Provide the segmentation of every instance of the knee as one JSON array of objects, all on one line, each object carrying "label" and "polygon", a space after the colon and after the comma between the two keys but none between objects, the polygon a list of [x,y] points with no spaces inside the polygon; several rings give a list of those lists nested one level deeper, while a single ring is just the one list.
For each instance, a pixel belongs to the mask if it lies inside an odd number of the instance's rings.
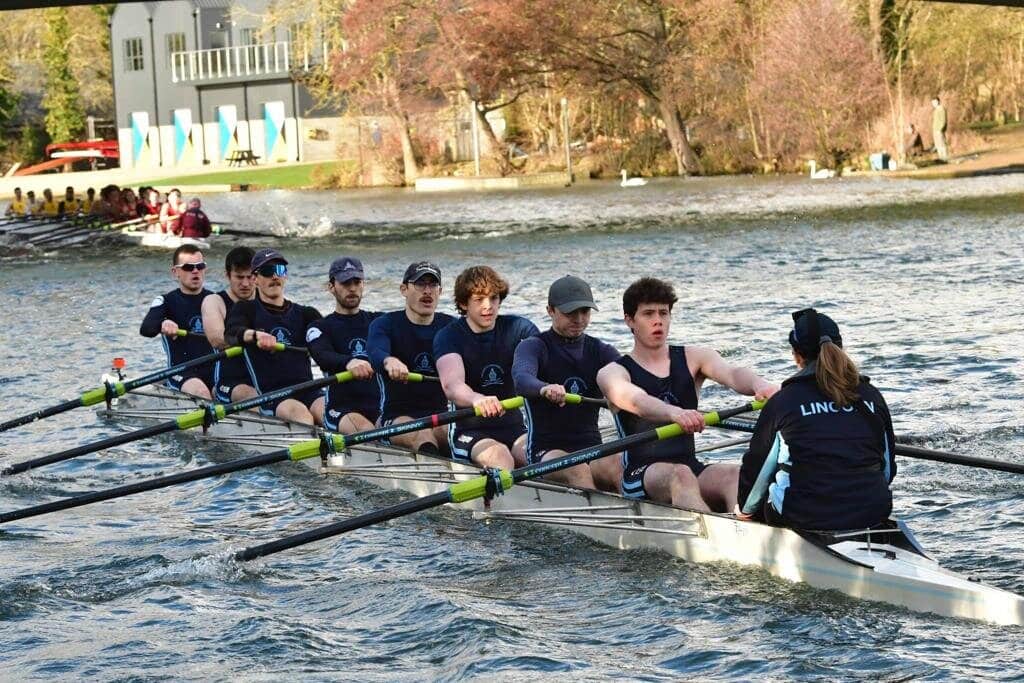
[{"label": "knee", "polygon": [[672,483],[674,486],[690,488],[698,486],[698,481],[696,476],[690,468],[684,465],[680,465],[673,468],[672,479]]}]

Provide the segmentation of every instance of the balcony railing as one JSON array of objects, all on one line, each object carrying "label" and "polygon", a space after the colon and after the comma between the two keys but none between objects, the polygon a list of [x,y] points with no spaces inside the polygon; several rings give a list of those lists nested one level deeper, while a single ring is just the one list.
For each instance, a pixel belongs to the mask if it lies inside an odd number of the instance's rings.
[{"label": "balcony railing", "polygon": [[189,51],[173,53],[171,59],[171,70],[172,82],[177,83],[223,79],[233,79],[245,76],[287,74],[296,69],[308,71],[328,61],[329,46],[325,41],[320,48],[312,50],[306,45],[299,49],[286,40],[277,42],[249,45],[240,45],[222,48]]}]

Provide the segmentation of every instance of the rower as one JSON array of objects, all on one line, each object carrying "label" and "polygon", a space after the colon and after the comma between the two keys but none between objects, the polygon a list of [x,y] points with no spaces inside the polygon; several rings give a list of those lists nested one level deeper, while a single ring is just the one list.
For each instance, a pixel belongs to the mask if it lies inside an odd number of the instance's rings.
[{"label": "rower", "polygon": [[[513,377],[517,392],[526,398],[527,424],[526,458],[531,464],[560,457],[568,453],[598,445],[602,442],[598,426],[599,404],[587,403],[566,407],[565,394],[570,393],[602,400],[597,383],[597,373],[604,366],[619,359],[621,355],[614,347],[585,333],[591,319],[591,310],[598,310],[589,284],[578,277],[567,275],[555,281],[549,289],[547,311],[551,319],[551,329],[524,340],[516,348],[513,369]],[[619,491],[621,479],[621,455],[610,455],[592,462],[552,473],[550,478],[576,488]]]},{"label": "rower", "polygon": [[500,306],[509,293],[508,283],[489,266],[473,266],[463,271],[456,279],[454,293],[456,307],[463,316],[440,331],[434,341],[434,354],[445,395],[456,407],[475,407],[480,416],[449,427],[449,445],[454,459],[507,470],[526,464],[526,430],[520,410],[506,411],[500,401],[516,395],[512,379],[512,367],[515,349],[522,340],[539,333],[535,325],[524,317],[499,314]]},{"label": "rower", "polygon": [[172,189],[167,194],[167,201],[161,205],[160,217],[161,233],[179,234],[180,229],[180,215],[183,211],[180,189]]},{"label": "rower", "polygon": [[46,188],[43,192],[43,200],[35,206],[35,214],[40,216],[55,217],[59,215],[60,211],[59,203],[55,200],[51,188]]},{"label": "rower", "polygon": [[[154,300],[140,327],[140,334],[151,338],[160,334],[170,367],[212,353],[211,345],[202,335],[204,331],[201,310],[202,300],[212,293],[203,287],[206,265],[202,251],[194,245],[187,244],[179,247],[173,252],[171,274],[179,284],[178,288]],[[168,379],[167,386],[204,399],[211,399],[210,387],[213,383],[213,369],[210,364],[185,369],[181,374]],[[179,329],[199,336],[178,337]]]},{"label": "rower", "polygon": [[349,370],[357,381],[341,386],[327,386],[323,410],[315,416],[318,422],[330,431],[348,434],[372,429],[380,415],[380,390],[369,358],[367,341],[371,322],[381,315],[377,312],[367,311],[360,308],[364,292],[364,271],[362,262],[356,257],[344,256],[333,261],[330,267],[327,289],[335,299],[335,311],[312,324],[306,336],[306,341],[312,358],[323,371],[334,374]]},{"label": "rower", "polygon": [[[437,383],[407,383],[409,371],[436,377],[433,345],[436,334],[454,320],[453,316],[436,312],[442,289],[440,269],[431,262],[421,261],[408,265],[399,289],[405,300],[405,309],[386,313],[372,322],[369,328],[369,343],[371,363],[378,374],[378,383],[381,393],[380,426],[399,424],[446,410],[445,394]],[[438,454],[446,438],[447,428],[437,427],[389,438],[392,444],[418,452]]]},{"label": "rower", "polygon": [[83,213],[92,213],[93,205],[95,201],[95,196],[96,192],[94,188],[89,187],[86,192],[86,196],[82,203],[82,209]]},{"label": "rower", "polygon": [[[225,259],[225,272],[228,284],[227,288],[205,298],[201,306],[203,326],[207,339],[213,348],[222,349],[228,346],[225,340],[225,321],[235,302],[252,300],[255,294],[254,278],[251,266],[254,252],[250,247],[239,246],[229,251]],[[218,361],[214,367],[213,380],[215,400],[222,403],[234,402],[253,397],[256,393],[243,358],[237,357]]]},{"label": "rower", "polygon": [[671,284],[654,278],[641,278],[629,286],[623,294],[624,319],[634,336],[634,345],[629,354],[602,368],[598,374],[598,383],[612,408],[620,434],[626,436],[674,422],[688,433],[679,437],[631,448],[623,454],[622,494],[627,498],[650,499],[697,511],[731,512],[734,508],[739,466],[726,464],[706,465],[696,458],[692,433],[704,430],[703,416],[697,409],[700,390],[706,379],[711,379],[740,393],[766,399],[779,389],[749,370],[728,364],[716,351],[705,347],[668,344],[672,309],[677,299]]},{"label": "rower", "polygon": [[201,239],[208,237],[212,231],[212,227],[209,219],[205,213],[201,210],[201,201],[197,198],[192,198],[188,204],[188,208],[182,213],[178,224],[180,236],[184,238]]},{"label": "rower", "polygon": [[27,205],[20,187],[16,187],[14,190],[14,197],[8,206],[5,212],[5,215],[10,216],[24,216],[27,212]]},{"label": "rower", "polygon": [[93,201],[91,208],[91,213],[108,220],[115,221],[119,219],[120,215],[119,211],[120,205],[120,191],[117,185],[109,184],[101,189],[99,200]]},{"label": "rower", "polygon": [[895,438],[889,409],[881,393],[864,377],[843,349],[843,341],[837,324],[828,316],[809,308],[793,313],[794,325],[788,338],[798,373],[783,382],[780,390],[762,410],[740,470],[738,497],[742,508],[737,515],[781,526],[818,530],[844,530],[869,528],[886,521],[892,509],[891,483],[896,473],[894,450]]},{"label": "rower", "polygon": [[26,216],[34,216],[38,213],[36,196],[33,190],[29,190],[26,194],[25,213]]},{"label": "rower", "polygon": [[73,215],[82,211],[82,206],[75,194],[74,188],[71,186],[67,186],[64,197],[60,204],[59,212],[63,215]]},{"label": "rower", "polygon": [[139,202],[137,208],[137,215],[141,218],[146,218],[147,228],[149,232],[160,232],[161,228],[158,221],[161,211],[161,204],[159,200],[159,192],[150,186],[140,188],[140,193]]},{"label": "rower", "polygon": [[[253,387],[261,394],[310,380],[313,375],[307,354],[296,351],[286,351],[271,355],[277,343],[292,345],[305,339],[311,324],[322,317],[315,308],[298,304],[285,298],[285,287],[288,277],[287,261],[279,251],[270,248],[257,251],[252,259],[250,268],[255,277],[256,295],[251,301],[237,301],[227,316],[225,337],[228,345],[243,344],[253,347],[246,350],[245,357]],[[310,425],[314,424],[313,411],[322,410],[323,393],[321,389],[307,389],[288,398],[267,403],[260,407],[261,412],[287,420]]]},{"label": "rower", "polygon": [[120,203],[118,211],[119,217],[123,220],[133,220],[139,217],[137,210],[137,199],[133,191],[129,188],[124,188],[120,193]]}]

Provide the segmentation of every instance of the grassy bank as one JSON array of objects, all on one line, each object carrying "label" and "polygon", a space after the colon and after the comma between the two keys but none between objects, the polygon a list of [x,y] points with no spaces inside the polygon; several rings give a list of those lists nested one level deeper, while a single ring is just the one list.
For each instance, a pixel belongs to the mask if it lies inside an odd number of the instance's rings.
[{"label": "grassy bank", "polygon": [[265,167],[249,167],[226,171],[219,171],[196,174],[171,176],[147,181],[152,184],[161,186],[188,185],[249,185],[259,188],[292,189],[315,188],[330,184],[330,179],[340,173],[352,171],[353,162],[340,161]]}]

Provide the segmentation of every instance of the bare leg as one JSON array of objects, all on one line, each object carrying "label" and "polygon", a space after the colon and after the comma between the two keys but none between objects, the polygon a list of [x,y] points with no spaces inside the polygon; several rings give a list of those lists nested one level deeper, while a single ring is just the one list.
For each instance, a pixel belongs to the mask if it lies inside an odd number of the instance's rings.
[{"label": "bare leg", "polygon": [[230,398],[232,402],[236,402],[252,398],[258,395],[256,391],[252,386],[244,384],[239,384],[232,388]]},{"label": "bare leg", "polygon": [[339,420],[339,431],[343,434],[352,434],[373,429],[373,425],[366,417],[361,414],[352,412],[345,415]]},{"label": "bare leg", "polygon": [[[574,488],[585,489],[594,489],[595,487],[590,467],[586,464],[580,464],[569,468],[557,471],[547,475],[547,478]],[[556,459],[567,454],[565,451],[555,449],[547,452],[543,457],[542,462]]]},{"label": "bare leg", "polygon": [[737,502],[739,471],[739,465],[721,463],[708,466],[701,474],[698,479],[701,496],[714,511],[728,513],[734,510]]},{"label": "bare leg", "polygon": [[313,418],[316,425],[324,426],[323,418],[325,413],[325,399],[321,397],[315,400],[309,408],[309,411]]},{"label": "bare leg", "polygon": [[[422,445],[429,444],[436,448],[438,447],[437,433],[438,429],[432,429],[429,428],[401,435],[389,437],[393,445],[413,451],[419,450]],[[391,421],[395,425],[413,421],[413,418],[406,416],[400,416]]]},{"label": "bare leg", "polygon": [[704,512],[710,511],[700,494],[699,484],[697,478],[688,466],[669,463],[655,463],[648,468],[644,475],[644,486],[650,499],[660,502],[670,503],[678,507]]},{"label": "bare leg", "polygon": [[282,419],[303,424],[312,425],[314,424],[313,416],[307,407],[299,401],[294,399],[284,399],[277,407],[275,412],[276,416]]},{"label": "bare leg", "polygon": [[514,461],[516,467],[521,467],[527,465],[526,448],[526,434],[522,434],[515,441],[511,450],[511,455]]},{"label": "bare leg", "polygon": [[482,467],[490,467],[503,469],[511,471],[515,467],[514,460],[507,446],[493,439],[483,439],[474,445],[470,456],[472,462]]},{"label": "bare leg", "polygon": [[186,380],[181,387],[181,391],[196,397],[208,400],[212,400],[212,396],[210,390],[200,378],[193,377]]},{"label": "bare leg", "polygon": [[597,489],[616,493],[620,492],[623,472],[622,459],[621,454],[614,454],[592,461],[589,465],[593,483]]}]

